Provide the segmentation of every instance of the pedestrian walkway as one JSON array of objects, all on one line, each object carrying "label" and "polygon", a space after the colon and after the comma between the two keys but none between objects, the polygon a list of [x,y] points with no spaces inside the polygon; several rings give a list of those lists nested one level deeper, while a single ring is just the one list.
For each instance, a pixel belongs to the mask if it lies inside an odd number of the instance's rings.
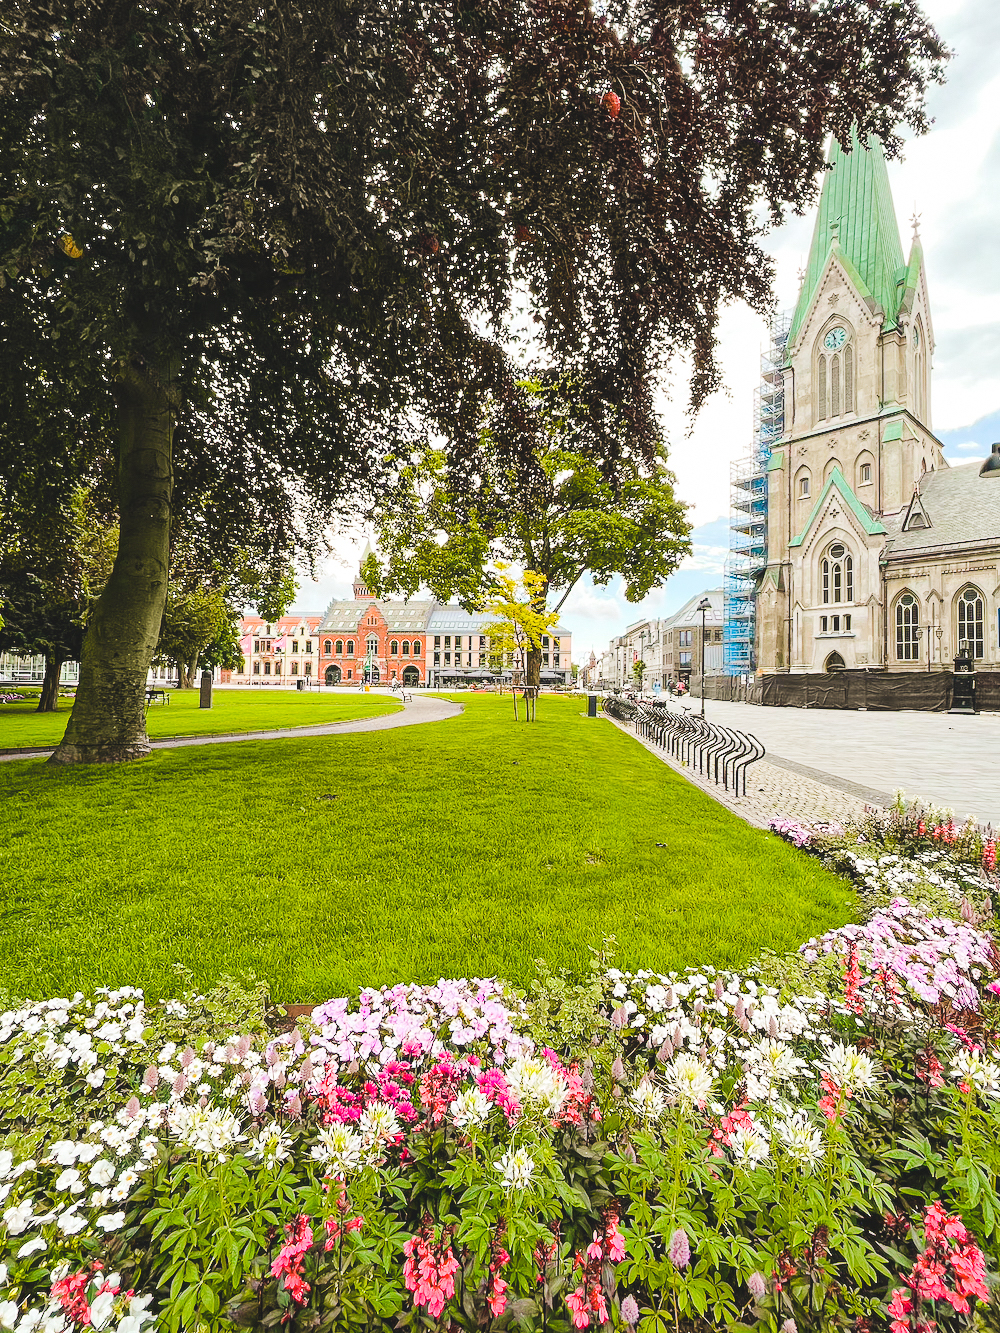
[{"label": "pedestrian walkway", "polygon": [[[767,707],[706,699],[705,716],[708,721],[755,735],[766,748],[766,758],[748,768],[745,806],[727,799],[723,802],[755,823],[765,823],[773,814],[840,819],[863,810],[865,805],[887,806],[897,791],[952,810],[959,821],[973,814],[980,823],[1000,827],[1000,790],[995,757],[1000,749],[1000,715],[986,714],[969,717],[919,712],[871,712]],[[707,782],[704,790],[716,796],[715,784]],[[698,712],[701,700],[689,701]],[[679,713],[680,706],[671,702],[668,706]]]},{"label": "pedestrian walkway", "polygon": [[[463,713],[462,705],[442,698],[416,695],[396,712],[372,718],[366,718],[276,730],[167,738],[150,741],[152,750],[263,740],[296,739],[314,736],[337,736],[350,733],[380,731],[449,719]],[[0,762],[49,756],[55,747],[38,749],[17,751],[0,755]]]}]

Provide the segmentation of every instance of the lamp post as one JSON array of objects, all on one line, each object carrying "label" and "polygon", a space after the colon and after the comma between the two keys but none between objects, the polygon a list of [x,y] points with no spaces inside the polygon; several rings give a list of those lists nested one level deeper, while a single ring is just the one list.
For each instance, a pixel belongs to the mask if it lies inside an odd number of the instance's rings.
[{"label": "lamp post", "polygon": [[711,607],[711,603],[708,597],[704,597],[700,602],[697,609],[701,612],[701,630],[700,665],[701,685],[701,703],[700,714],[703,718],[705,714],[705,649],[706,613]]}]

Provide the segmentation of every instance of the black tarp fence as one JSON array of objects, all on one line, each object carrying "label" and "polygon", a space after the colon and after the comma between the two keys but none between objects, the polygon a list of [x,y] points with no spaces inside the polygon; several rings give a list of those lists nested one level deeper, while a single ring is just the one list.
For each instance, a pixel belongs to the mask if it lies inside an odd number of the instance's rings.
[{"label": "black tarp fence", "polygon": [[[947,711],[952,705],[953,677],[952,672],[898,673],[845,670],[837,673],[786,674],[765,676],[761,682],[761,702],[766,706],[818,708],[867,709],[871,711]],[[1000,710],[1000,671],[976,671],[976,709],[989,711]]]}]

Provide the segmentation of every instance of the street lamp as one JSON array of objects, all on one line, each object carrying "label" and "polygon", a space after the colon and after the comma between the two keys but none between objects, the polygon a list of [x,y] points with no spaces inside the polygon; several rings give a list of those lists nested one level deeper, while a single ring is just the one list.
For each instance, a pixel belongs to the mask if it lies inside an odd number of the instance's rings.
[{"label": "street lamp", "polygon": [[703,718],[705,714],[705,644],[706,622],[706,613],[711,607],[711,602],[707,596],[700,601],[697,609],[701,612],[702,621],[701,634],[700,664],[701,684],[701,706],[700,713]]}]

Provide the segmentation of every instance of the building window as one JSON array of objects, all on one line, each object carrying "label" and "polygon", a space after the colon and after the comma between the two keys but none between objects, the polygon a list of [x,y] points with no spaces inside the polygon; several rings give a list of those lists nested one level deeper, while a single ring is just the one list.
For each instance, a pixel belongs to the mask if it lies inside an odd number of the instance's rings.
[{"label": "building window", "polygon": [[304,668],[304,675],[307,677],[311,677],[312,673],[312,662],[306,662]]},{"label": "building window", "polygon": [[542,643],[543,648],[549,648],[550,644],[549,637],[547,636],[543,636]]},{"label": "building window", "polygon": [[420,641],[413,641],[413,656],[420,656]]},{"label": "building window", "polygon": [[298,663],[294,661],[291,664],[291,676],[298,676]]},{"label": "building window", "polygon": [[395,656],[399,655],[399,646],[398,641],[392,640],[390,643],[390,655]]},{"label": "building window", "polygon": [[693,655],[691,652],[681,652],[679,655],[679,662],[680,666],[690,666]]},{"label": "building window", "polygon": [[409,641],[405,640],[402,643],[402,656],[409,656],[410,650],[410,645]]},{"label": "building window", "polygon": [[373,655],[377,653],[378,649],[378,641],[375,635],[370,635],[366,641],[366,649],[369,654]]},{"label": "building window", "polygon": [[828,633],[828,616],[820,616],[820,633]]},{"label": "building window", "polygon": [[549,666],[549,652],[544,652],[542,658],[543,665]]},{"label": "building window", "polygon": [[480,652],[478,664],[481,669],[487,665],[487,661],[486,654]]},{"label": "building window", "polygon": [[445,665],[451,665],[451,652],[445,652],[444,661]]},{"label": "building window", "polygon": [[959,647],[964,642],[968,644],[970,656],[977,659],[984,657],[984,601],[977,589],[967,588],[960,595],[958,602],[958,637]]},{"label": "building window", "polygon": [[840,633],[840,616],[835,614],[832,618],[832,624],[831,628],[833,633]]},{"label": "building window", "polygon": [[554,654],[553,659],[553,664],[557,669],[560,665],[560,654]]},{"label": "building window", "polygon": [[439,666],[440,664],[440,660],[441,656],[440,652],[434,652],[434,665]]},{"label": "building window", "polygon": [[445,648],[450,649],[451,645],[451,636],[445,636],[444,644]]},{"label": "building window", "polygon": [[860,470],[859,480],[861,484],[870,484],[872,478],[871,474],[872,470],[870,463],[865,463],[861,465]]},{"label": "building window", "polygon": [[350,679],[349,680],[353,678],[353,673],[352,669],[348,669],[347,672],[347,679]]},{"label": "building window", "polygon": [[281,662],[275,662],[274,667],[274,675],[279,676],[282,674],[281,669]]},{"label": "building window", "polygon": [[[332,649],[331,640],[325,640],[323,650],[325,655],[330,655]],[[338,653],[341,651],[339,643],[338,645]]]},{"label": "building window", "polygon": [[895,614],[896,642],[896,658],[902,661],[919,661],[919,637],[917,633],[918,627],[919,608],[915,598],[910,593],[905,593],[897,600]]},{"label": "building window", "polygon": [[271,673],[271,664],[269,661],[265,661],[264,666],[264,675],[269,676]]},{"label": "building window", "polygon": [[436,649],[441,647],[441,636],[438,635],[434,637],[434,646]]},{"label": "building window", "polygon": [[256,661],[252,665],[252,674],[256,675],[260,675],[260,663]]},{"label": "building window", "polygon": [[850,632],[852,627],[851,620],[852,622],[852,618],[850,614],[846,614],[843,618],[844,622],[844,628],[845,632]]},{"label": "building window", "polygon": [[485,651],[487,645],[486,642],[486,636],[480,635],[480,649]]},{"label": "building window", "polygon": [[807,475],[803,475],[799,481],[799,494],[800,498],[808,497],[810,494],[810,477]]},{"label": "building window", "polygon": [[292,645],[292,653],[299,653],[299,644],[298,640],[293,640]]},{"label": "building window", "polygon": [[355,644],[353,640],[347,640],[347,655],[353,657],[355,652]]},{"label": "building window", "polygon": [[817,361],[817,420],[844,415],[855,410],[854,360],[852,336],[848,329],[838,324],[825,333],[818,348]]},{"label": "building window", "polygon": [[842,544],[836,542],[830,549],[828,556],[822,560],[822,600],[824,604],[846,602],[854,601],[853,572],[853,559]]},{"label": "building window", "polygon": [[311,640],[305,640],[305,646],[304,650],[307,654],[311,653],[312,649],[311,644]]},{"label": "building window", "polygon": [[343,656],[343,640],[336,640],[336,656]]}]

